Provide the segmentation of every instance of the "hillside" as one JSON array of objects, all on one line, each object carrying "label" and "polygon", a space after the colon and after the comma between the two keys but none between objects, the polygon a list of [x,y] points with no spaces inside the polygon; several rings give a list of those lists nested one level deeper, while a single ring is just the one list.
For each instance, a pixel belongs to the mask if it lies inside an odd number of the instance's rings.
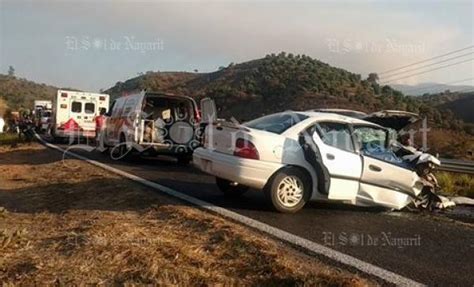
[{"label": "hillside", "polygon": [[439,106],[442,109],[448,109],[452,111],[456,114],[456,116],[464,120],[465,122],[474,123],[474,93],[469,94],[471,95],[465,95],[465,96],[453,101],[445,103]]},{"label": "hillside", "polygon": [[126,92],[144,89],[151,91],[162,91],[188,95],[198,99],[206,96],[214,98],[220,110],[220,116],[225,117],[235,116],[241,121],[272,112],[291,109],[296,110],[306,110],[314,108],[333,107],[340,107],[368,112],[384,109],[399,109],[422,113],[435,121],[437,126],[448,128],[459,128],[460,124],[450,112],[444,113],[433,107],[430,103],[406,96],[388,86],[379,86],[375,80],[363,79],[358,75],[342,69],[336,68],[307,56],[281,53],[277,55],[272,54],[260,59],[238,64],[232,64],[213,73],[153,72],[118,83],[107,91],[113,98],[121,95]]},{"label": "hillside", "polygon": [[36,99],[47,99],[52,100],[58,88],[56,87],[44,84],[40,84],[20,78],[0,74],[0,100],[4,102],[8,108],[15,110],[22,109],[30,109],[33,105],[33,101]]},{"label": "hillside", "polygon": [[[215,99],[219,112],[219,117],[227,118],[234,117],[241,121],[248,120],[269,113],[286,110],[307,110],[315,108],[336,107],[371,112],[383,109],[396,109],[416,112],[428,118],[430,127],[437,128],[436,136],[427,135],[433,152],[439,152],[451,157],[465,157],[466,150],[474,150],[474,137],[465,133],[466,126],[449,110],[439,109],[427,101],[407,96],[389,86],[379,86],[374,78],[362,79],[361,76],[342,69],[336,68],[307,56],[282,53],[268,55],[263,58],[238,64],[232,64],[215,72],[209,73],[161,72],[150,72],[118,84],[106,91],[114,98],[128,92],[144,89],[151,91],[160,91],[191,96],[198,100],[206,96]],[[446,147],[455,147],[446,152]]]},{"label": "hillside", "polygon": [[423,95],[422,100],[443,110],[449,110],[453,113],[459,118],[468,123],[474,124],[474,92],[469,92],[461,93],[452,92],[448,93],[443,93],[431,95]]},{"label": "hillside", "polygon": [[428,93],[433,94],[442,93],[449,90],[453,92],[456,91],[461,91],[470,90],[474,89],[474,86],[466,85],[451,85],[435,83],[422,83],[415,85],[411,85],[393,84],[392,87],[402,92],[407,95],[420,96]]},{"label": "hillside", "polygon": [[223,116],[239,115],[245,118],[258,116],[263,113],[267,113],[287,109],[306,109],[337,104],[368,111],[373,105],[377,106],[380,101],[375,99],[373,91],[368,82],[362,81],[360,76],[341,69],[337,69],[317,60],[304,56],[281,53],[277,55],[268,55],[264,58],[239,64],[231,64],[227,67],[213,73],[174,73],[150,72],[145,75],[131,79],[123,83],[119,83],[107,91],[114,97],[118,96],[125,92],[144,88],[155,91],[163,91],[189,95],[198,99],[207,96],[214,98],[221,110]]},{"label": "hillside", "polygon": [[[286,110],[306,110],[326,107],[352,109],[369,112],[385,109],[398,109],[419,113],[429,119],[429,126],[439,128],[436,140],[430,141],[435,151],[442,151],[442,147],[456,145],[456,151],[449,152],[450,156],[463,156],[467,150],[474,150],[474,138],[466,135],[465,131],[474,134],[474,127],[463,124],[450,109],[441,106],[442,102],[439,98],[409,97],[389,86],[380,86],[377,82],[377,77],[373,75],[367,79],[362,79],[360,75],[332,66],[304,55],[282,54],[271,54],[262,58],[238,64],[233,64],[210,73],[166,72],[149,72],[123,82],[118,82],[105,92],[111,95],[113,99],[129,92],[145,89],[152,91],[160,91],[191,96],[198,100],[204,97],[214,98],[219,111],[219,117],[227,118],[234,117],[240,121],[245,121],[266,114]],[[58,88],[0,74],[0,96],[11,109],[27,108],[31,107],[34,99],[52,99]],[[445,132],[446,138],[442,136],[443,130],[452,133],[459,133],[459,138]],[[466,143],[461,146],[454,142],[455,137]]]}]

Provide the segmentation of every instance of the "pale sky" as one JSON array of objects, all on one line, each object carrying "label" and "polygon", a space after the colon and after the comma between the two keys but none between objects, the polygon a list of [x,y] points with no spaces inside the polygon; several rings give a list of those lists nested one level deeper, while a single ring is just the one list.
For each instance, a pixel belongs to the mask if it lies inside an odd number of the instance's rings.
[{"label": "pale sky", "polygon": [[[17,76],[53,85],[94,91],[111,86],[146,71],[215,71],[218,67],[262,57],[269,53],[284,51],[296,54],[302,53],[366,77],[367,73],[384,71],[473,45],[473,1],[230,1],[44,1],[0,0],[0,73],[6,74],[9,66],[14,66]],[[446,83],[474,77],[474,62],[472,61],[398,81],[403,84],[414,84],[424,82]],[[472,54],[445,64],[474,58]],[[456,54],[469,54],[473,49]],[[458,84],[474,84],[470,81]]]}]

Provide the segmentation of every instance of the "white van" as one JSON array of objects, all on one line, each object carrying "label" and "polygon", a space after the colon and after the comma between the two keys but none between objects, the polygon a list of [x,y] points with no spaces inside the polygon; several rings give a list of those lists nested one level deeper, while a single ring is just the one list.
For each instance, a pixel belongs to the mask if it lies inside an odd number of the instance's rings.
[{"label": "white van", "polygon": [[109,103],[109,95],[105,94],[72,91],[62,90],[58,90],[56,98],[54,101],[53,108],[51,133],[54,139],[58,139],[70,137],[76,137],[74,138],[85,137],[91,138],[95,137],[95,116],[97,116],[102,108],[108,109]]},{"label": "white van", "polygon": [[34,111],[39,109],[40,110],[47,109],[51,109],[52,107],[52,101],[48,100],[35,100],[34,103]]},{"label": "white van", "polygon": [[125,158],[131,151],[153,155],[160,154],[166,154],[176,156],[179,162],[185,164],[192,160],[192,151],[200,145],[200,127],[200,113],[196,103],[191,97],[170,94],[147,92],[143,91],[117,98],[112,104],[107,116],[104,140],[105,146],[112,147],[111,156],[118,154],[117,158]]},{"label": "white van", "polygon": [[38,132],[44,132],[49,130],[50,122],[51,122],[52,106],[52,101],[48,100],[35,100],[34,103],[33,116],[34,114],[34,123],[36,128]]}]

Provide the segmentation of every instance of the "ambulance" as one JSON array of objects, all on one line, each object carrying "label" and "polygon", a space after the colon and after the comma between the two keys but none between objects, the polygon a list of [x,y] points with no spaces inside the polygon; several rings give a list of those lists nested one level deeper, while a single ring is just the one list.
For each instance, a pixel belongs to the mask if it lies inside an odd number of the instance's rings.
[{"label": "ambulance", "polygon": [[62,90],[58,90],[53,104],[51,133],[54,140],[60,140],[66,138],[93,138],[96,136],[95,131],[95,117],[100,114],[101,109],[105,109],[107,112],[109,105],[109,95],[96,93],[74,91]]}]

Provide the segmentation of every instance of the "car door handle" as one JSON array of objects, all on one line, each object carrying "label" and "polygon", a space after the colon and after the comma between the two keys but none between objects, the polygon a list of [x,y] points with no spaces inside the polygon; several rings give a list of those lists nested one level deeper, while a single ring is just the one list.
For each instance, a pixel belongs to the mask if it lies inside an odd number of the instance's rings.
[{"label": "car door handle", "polygon": [[369,167],[370,170],[377,172],[381,172],[382,170],[380,167],[370,164]]},{"label": "car door handle", "polygon": [[215,128],[220,131],[224,129],[220,126],[219,126]]},{"label": "car door handle", "polygon": [[327,159],[332,160],[336,159],[334,158],[336,157],[332,154],[327,153],[326,155]]}]

